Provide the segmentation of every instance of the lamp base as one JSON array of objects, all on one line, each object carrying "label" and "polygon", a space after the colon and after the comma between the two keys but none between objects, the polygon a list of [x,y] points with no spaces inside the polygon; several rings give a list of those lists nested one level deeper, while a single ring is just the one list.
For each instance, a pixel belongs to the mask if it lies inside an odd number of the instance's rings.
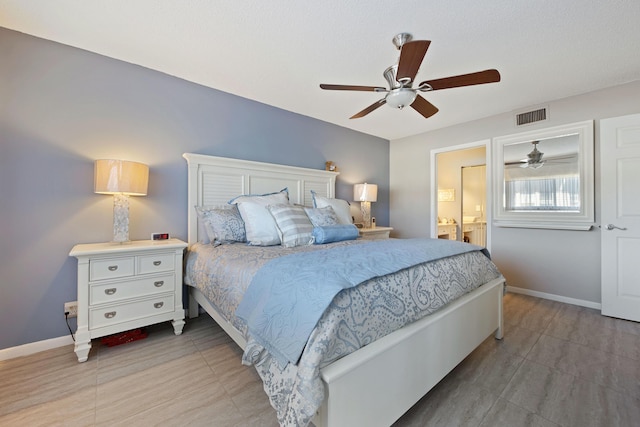
[{"label": "lamp base", "polygon": [[129,241],[129,195],[118,193],[114,195],[113,222],[113,243],[125,243]]},{"label": "lamp base", "polygon": [[366,201],[362,201],[361,204],[361,210],[363,221],[363,227],[366,228],[371,228],[372,223],[371,222],[371,216],[370,212],[371,206],[371,202]]}]

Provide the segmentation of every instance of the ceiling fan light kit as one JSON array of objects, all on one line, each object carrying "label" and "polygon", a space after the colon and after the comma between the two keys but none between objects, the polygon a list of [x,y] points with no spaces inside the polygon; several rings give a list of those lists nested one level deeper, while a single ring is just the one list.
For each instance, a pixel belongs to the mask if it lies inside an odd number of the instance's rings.
[{"label": "ceiling fan light kit", "polygon": [[403,108],[412,104],[416,98],[417,94],[414,90],[406,88],[398,88],[390,91],[386,98],[386,104],[394,108],[403,109]]},{"label": "ceiling fan light kit", "polygon": [[473,73],[432,80],[423,81],[416,88],[412,87],[417,73],[431,42],[427,40],[413,40],[412,35],[408,33],[400,33],[393,38],[392,42],[400,52],[398,63],[389,67],[382,74],[387,81],[389,89],[377,86],[339,85],[335,84],[320,84],[320,88],[326,90],[338,90],[386,92],[385,97],[372,104],[354,115],[351,119],[363,117],[381,106],[386,104],[393,108],[400,109],[410,106],[424,117],[428,118],[438,112],[438,108],[417,93],[422,92],[496,82],[500,82],[500,73],[494,69]]}]

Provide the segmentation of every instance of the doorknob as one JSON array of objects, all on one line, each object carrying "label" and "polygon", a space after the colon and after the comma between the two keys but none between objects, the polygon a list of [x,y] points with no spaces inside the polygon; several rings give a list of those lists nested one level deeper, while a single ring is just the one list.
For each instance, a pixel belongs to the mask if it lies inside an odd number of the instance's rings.
[{"label": "doorknob", "polygon": [[606,227],[607,230],[619,229],[620,230],[627,230],[627,228],[623,227],[619,227],[612,224],[607,224]]}]

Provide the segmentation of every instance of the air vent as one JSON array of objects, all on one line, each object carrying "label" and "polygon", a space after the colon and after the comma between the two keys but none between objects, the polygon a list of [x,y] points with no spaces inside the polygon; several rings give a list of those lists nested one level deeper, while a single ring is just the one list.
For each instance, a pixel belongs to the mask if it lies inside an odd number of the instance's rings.
[{"label": "air vent", "polygon": [[534,110],[520,113],[516,114],[516,126],[522,126],[538,122],[548,120],[548,111],[547,107],[538,109]]}]

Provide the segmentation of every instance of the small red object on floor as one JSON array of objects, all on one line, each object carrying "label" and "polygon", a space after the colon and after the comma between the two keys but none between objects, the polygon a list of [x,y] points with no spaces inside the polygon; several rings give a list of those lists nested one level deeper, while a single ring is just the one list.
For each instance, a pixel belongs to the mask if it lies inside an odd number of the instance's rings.
[{"label": "small red object on floor", "polygon": [[101,339],[101,343],[109,347],[127,343],[146,338],[148,333],[142,328],[136,329],[108,336],[106,336]]}]

